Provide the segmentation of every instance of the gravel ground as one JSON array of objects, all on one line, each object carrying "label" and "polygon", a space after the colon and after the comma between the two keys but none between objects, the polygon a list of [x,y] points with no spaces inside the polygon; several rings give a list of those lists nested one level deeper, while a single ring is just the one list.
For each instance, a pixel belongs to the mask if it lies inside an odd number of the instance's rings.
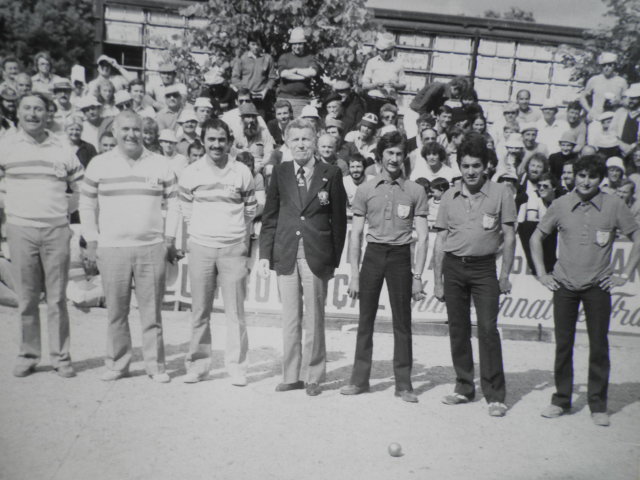
[{"label": "gravel ground", "polygon": [[[452,391],[454,378],[447,337],[415,336],[413,382],[421,402],[409,405],[394,397],[392,370],[392,335],[380,333],[375,338],[372,393],[353,397],[340,396],[339,389],[350,375],[356,332],[333,330],[327,332],[328,378],[321,396],[310,398],[302,391],[277,393],[273,390],[280,379],[281,343],[279,328],[252,325],[249,330],[250,352],[249,386],[242,388],[231,386],[223,369],[224,327],[220,314],[215,316],[214,367],[209,380],[191,386],[180,382],[189,333],[189,318],[187,312],[165,312],[165,336],[168,370],[174,381],[167,385],[156,385],[145,376],[140,358],[140,329],[135,310],[132,314],[132,327],[136,352],[131,377],[107,384],[98,380],[103,368],[105,310],[96,309],[87,314],[72,308],[72,352],[78,375],[75,379],[60,379],[44,361],[35,375],[19,380],[10,375],[17,349],[17,320],[11,310],[0,310],[5,334],[0,337],[0,413],[0,479],[69,479],[73,480],[186,479],[386,479],[563,480],[640,479],[640,337],[612,337],[612,369],[609,404],[612,424],[609,428],[596,427],[591,422],[586,401],[587,343],[581,335],[575,349],[576,391],[572,414],[553,420],[540,418],[539,411],[548,404],[552,391],[553,343],[503,341],[509,412],[505,418],[490,418],[482,395],[472,404],[453,407],[440,403],[441,397]],[[394,459],[386,452],[390,442],[400,443],[404,453]]]}]

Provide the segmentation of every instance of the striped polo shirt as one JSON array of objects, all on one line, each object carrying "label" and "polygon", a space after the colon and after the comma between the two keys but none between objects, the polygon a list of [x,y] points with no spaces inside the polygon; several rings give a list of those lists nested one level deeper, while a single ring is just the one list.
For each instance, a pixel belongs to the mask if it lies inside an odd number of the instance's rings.
[{"label": "striped polo shirt", "polygon": [[236,245],[244,241],[247,233],[247,224],[255,217],[257,204],[253,177],[248,167],[230,157],[224,168],[218,168],[209,157],[206,155],[184,169],[179,180],[179,195],[180,210],[189,224],[188,232],[191,240],[199,245],[215,248],[220,248]]},{"label": "striped polo shirt", "polygon": [[67,224],[70,198],[66,193],[68,185],[77,197],[79,183],[83,176],[84,170],[79,160],[69,145],[60,137],[49,132],[48,136],[41,144],[21,129],[11,134],[4,136],[0,141],[0,177],[3,177],[4,187],[4,201],[7,223],[20,226],[39,227],[58,226]]},{"label": "striped polo shirt", "polygon": [[[117,147],[96,157],[88,165],[81,190],[80,211],[83,235],[87,241],[98,241],[100,247],[133,247],[157,244],[164,240],[164,234],[174,237],[177,225],[176,180],[168,159],[145,149],[137,160],[132,160],[127,157]],[[163,214],[163,205],[165,201],[168,209],[166,223]]]}]

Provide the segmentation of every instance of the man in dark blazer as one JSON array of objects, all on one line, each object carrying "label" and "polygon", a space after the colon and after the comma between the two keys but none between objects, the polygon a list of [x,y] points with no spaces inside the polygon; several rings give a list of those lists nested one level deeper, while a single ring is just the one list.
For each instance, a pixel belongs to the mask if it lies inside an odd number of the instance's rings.
[{"label": "man in dark blazer", "polygon": [[[283,382],[276,387],[276,391],[281,392],[305,388],[308,395],[313,396],[321,393],[320,383],[324,380],[326,369],[326,355],[324,321],[324,312],[328,282],[339,264],[345,241],[347,220],[346,209],[346,197],[340,169],[316,160],[316,133],[314,124],[304,119],[296,119],[286,127],[285,141],[293,156],[293,161],[284,162],[274,168],[267,193],[266,203],[263,213],[258,266],[260,275],[267,277],[271,268],[276,271],[279,291],[283,307]],[[302,341],[302,327],[305,331],[304,345]]]}]

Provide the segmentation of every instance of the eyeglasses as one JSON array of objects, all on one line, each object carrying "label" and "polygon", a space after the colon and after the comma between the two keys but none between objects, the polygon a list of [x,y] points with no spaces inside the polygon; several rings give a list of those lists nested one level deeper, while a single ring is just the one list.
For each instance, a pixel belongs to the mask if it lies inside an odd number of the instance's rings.
[{"label": "eyeglasses", "polygon": [[538,184],[537,189],[540,190],[550,189],[552,188],[551,185],[545,184]]},{"label": "eyeglasses", "polygon": [[240,99],[240,98],[237,100],[238,104],[251,103],[251,100],[249,99]]},{"label": "eyeglasses", "polygon": [[388,120],[392,120],[396,118],[395,115],[384,115],[383,114],[382,119]]},{"label": "eyeglasses", "polygon": [[177,97],[176,98],[181,96],[181,94],[176,92],[171,92],[173,93],[168,93],[164,96],[168,98],[175,97]]},{"label": "eyeglasses", "polygon": [[116,107],[121,110],[127,108],[131,108],[132,106],[132,102],[130,101],[122,103],[119,104],[116,104]]}]

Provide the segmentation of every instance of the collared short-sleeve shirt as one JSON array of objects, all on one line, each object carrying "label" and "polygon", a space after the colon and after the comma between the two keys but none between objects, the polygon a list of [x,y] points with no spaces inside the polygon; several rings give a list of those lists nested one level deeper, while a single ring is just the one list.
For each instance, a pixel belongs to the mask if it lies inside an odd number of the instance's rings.
[{"label": "collared short-sleeve shirt", "polygon": [[357,189],[352,205],[353,214],[365,217],[369,227],[366,238],[368,243],[382,243],[394,245],[403,245],[411,243],[413,220],[415,216],[428,216],[428,200],[424,188],[412,181],[401,178],[391,181],[380,174],[372,179],[360,185]]},{"label": "collared short-sleeve shirt", "polygon": [[458,184],[446,192],[442,198],[435,225],[436,230],[448,230],[448,235],[443,248],[445,252],[460,256],[482,256],[496,254],[502,240],[502,225],[516,223],[516,206],[512,195],[504,185],[486,180],[473,201],[468,191]]},{"label": "collared short-sleeve shirt", "polygon": [[537,227],[543,234],[549,234],[558,229],[559,249],[558,259],[552,274],[554,278],[569,289],[582,290],[597,284],[603,278],[611,273],[611,255],[613,241],[617,230],[626,235],[631,235],[639,228],[627,206],[617,196],[605,194],[601,192],[585,203],[574,191],[554,201]]}]

